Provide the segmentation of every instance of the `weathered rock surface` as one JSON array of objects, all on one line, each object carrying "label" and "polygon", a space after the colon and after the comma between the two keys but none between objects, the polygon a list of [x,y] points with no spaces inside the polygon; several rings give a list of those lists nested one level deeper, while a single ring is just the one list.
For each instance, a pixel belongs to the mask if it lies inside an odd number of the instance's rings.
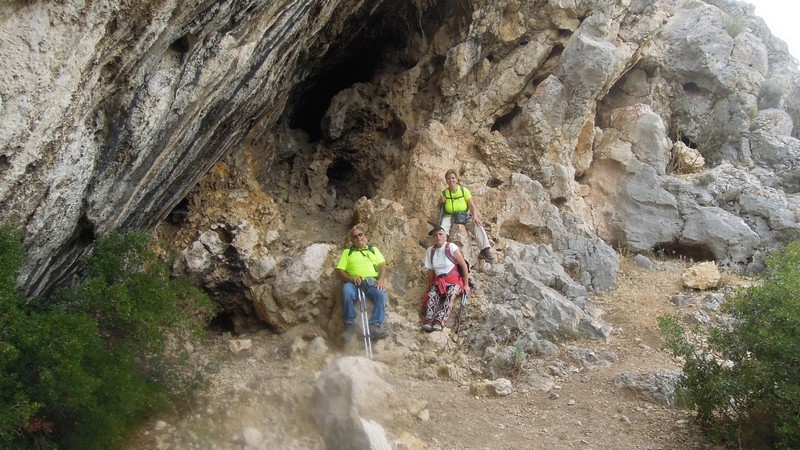
[{"label": "weathered rock surface", "polygon": [[619,387],[624,388],[638,396],[648,401],[669,406],[674,406],[676,399],[676,392],[681,373],[671,370],[661,370],[655,373],[637,374],[626,372],[621,373],[614,377],[614,384]]},{"label": "weathered rock surface", "polygon": [[[763,253],[800,237],[797,158],[800,74],[785,45],[773,37],[747,4],[724,0],[528,2],[307,0],[204,2],[154,1],[143,3],[97,2],[3,2],[0,10],[0,218],[23,228],[28,257],[19,282],[31,294],[70,280],[78,260],[95,239],[117,229],[155,229],[183,254],[175,268],[201,280],[236,330],[263,323],[280,332],[300,324],[314,324],[333,334],[338,322],[334,266],[350,225],[360,222],[390,263],[389,294],[399,324],[413,322],[424,277],[420,242],[437,218],[436,201],[446,169],[455,168],[474,195],[499,259],[495,264],[480,263],[470,236],[453,232],[466,256],[476,264],[477,295],[487,296],[492,324],[510,330],[504,342],[479,331],[467,343],[475,352],[499,352],[517,344],[532,354],[550,353],[560,332],[608,340],[611,331],[586,295],[613,287],[619,262],[614,250],[623,248],[636,253],[667,252],[743,272],[760,269]],[[745,22],[740,32],[726,26],[734,19]]]},{"label": "weathered rock surface", "polygon": [[391,449],[381,424],[375,420],[390,420],[392,413],[390,407],[399,403],[398,399],[394,398],[391,376],[384,365],[364,358],[346,357],[335,361],[321,373],[315,383],[312,399],[312,412],[315,422],[321,431],[327,448],[338,449]]}]

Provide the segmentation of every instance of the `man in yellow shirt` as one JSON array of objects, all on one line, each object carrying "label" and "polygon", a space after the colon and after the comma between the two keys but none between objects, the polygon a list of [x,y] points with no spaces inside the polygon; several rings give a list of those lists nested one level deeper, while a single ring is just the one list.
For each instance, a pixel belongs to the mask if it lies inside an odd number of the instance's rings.
[{"label": "man in yellow shirt", "polygon": [[352,338],[355,332],[355,319],[356,313],[355,304],[358,300],[358,294],[356,289],[363,289],[366,297],[372,301],[374,305],[369,322],[370,337],[375,340],[386,338],[388,333],[382,326],[384,319],[386,302],[385,279],[387,270],[384,258],[378,248],[367,244],[367,238],[359,227],[353,227],[350,231],[350,238],[353,244],[342,252],[336,268],[337,276],[344,282],[342,288],[342,301],[345,330],[341,337],[342,341],[347,342]]}]

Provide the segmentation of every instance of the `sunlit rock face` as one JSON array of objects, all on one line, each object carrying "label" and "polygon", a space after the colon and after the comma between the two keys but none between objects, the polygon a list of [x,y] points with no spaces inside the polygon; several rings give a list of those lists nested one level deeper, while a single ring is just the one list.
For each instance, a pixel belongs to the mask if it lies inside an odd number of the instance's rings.
[{"label": "sunlit rock face", "polygon": [[[480,270],[488,277],[483,287],[523,296],[507,284],[526,278],[581,306],[586,292],[610,288],[618,264],[612,249],[669,252],[742,270],[758,269],[762,252],[798,237],[798,81],[796,63],[745,3],[722,1],[521,2],[435,1],[233,1],[219,2],[5,2],[0,5],[0,209],[3,221],[22,227],[29,254],[19,283],[31,294],[70,280],[78,260],[97,238],[115,229],[157,229],[183,257],[179,268],[201,279],[236,323],[255,319],[277,329],[331,317],[337,284],[332,270],[351,224],[361,223],[392,264],[391,294],[410,301],[420,292],[421,241],[437,218],[436,201],[445,169],[454,168],[479,201],[480,212],[502,262]],[[508,255],[547,255],[545,271],[521,275]],[[461,236],[464,253],[475,262],[478,254],[468,236]],[[306,280],[300,290],[290,275],[312,273],[320,281]]]}]

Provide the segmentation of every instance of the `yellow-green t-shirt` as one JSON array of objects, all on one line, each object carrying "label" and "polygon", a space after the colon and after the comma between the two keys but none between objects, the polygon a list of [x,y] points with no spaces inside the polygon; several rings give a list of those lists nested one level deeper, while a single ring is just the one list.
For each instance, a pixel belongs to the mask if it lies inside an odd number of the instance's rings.
[{"label": "yellow-green t-shirt", "polygon": [[343,251],[337,264],[336,268],[343,270],[352,277],[368,278],[367,277],[377,278],[379,274],[377,267],[385,263],[385,259],[377,247],[369,246],[364,249],[358,249],[354,246]]},{"label": "yellow-green t-shirt", "polygon": [[445,213],[449,215],[460,212],[465,212],[469,209],[467,201],[471,198],[471,194],[467,188],[460,185],[458,189],[455,193],[451,194],[450,189],[446,188],[442,193],[445,198]]}]

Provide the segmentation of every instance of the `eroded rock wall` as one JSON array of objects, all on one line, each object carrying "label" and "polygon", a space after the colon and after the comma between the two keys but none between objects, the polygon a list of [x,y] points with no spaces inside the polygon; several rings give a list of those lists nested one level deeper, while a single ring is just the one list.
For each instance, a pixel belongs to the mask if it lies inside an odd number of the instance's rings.
[{"label": "eroded rock wall", "polygon": [[[23,227],[29,255],[20,282],[31,293],[39,292],[74,272],[74,263],[94,239],[114,229],[151,228],[179,203],[189,189],[224,155],[240,148],[245,137],[253,128],[271,125],[283,109],[291,91],[329,50],[333,37],[339,36],[347,21],[360,20],[379,10],[384,2],[295,0],[266,2],[252,0],[118,2],[120,1],[13,1],[0,4],[0,206],[3,221]],[[347,35],[337,42],[347,44]]]},{"label": "eroded rock wall", "polygon": [[[229,2],[150,2],[140,5],[111,2],[13,2],[0,5],[2,129],[2,213],[5,220],[25,226],[25,241],[31,252],[20,282],[33,293],[70,274],[76,259],[96,237],[116,228],[154,228],[184,254],[180,268],[204,281],[237,327],[256,319],[280,331],[309,322],[336,328],[337,284],[332,270],[350,226],[360,222],[390,262],[390,296],[399,321],[412,321],[425,274],[420,267],[427,231],[437,220],[435,197],[444,186],[443,171],[454,167],[478,200],[480,211],[499,256],[498,264],[476,266],[480,292],[494,303],[514,305],[509,317],[539,317],[518,332],[534,337],[565,326],[575,332],[607,338],[608,332],[585,296],[614,285],[618,261],[614,249],[673,253],[742,270],[758,270],[761,252],[798,238],[797,157],[800,78],[796,62],[744,2],[683,0],[594,2],[514,1],[290,1],[265,3],[241,0]],[[477,262],[477,253],[468,235],[456,235],[467,257]],[[547,318],[566,317],[559,325]]]}]

